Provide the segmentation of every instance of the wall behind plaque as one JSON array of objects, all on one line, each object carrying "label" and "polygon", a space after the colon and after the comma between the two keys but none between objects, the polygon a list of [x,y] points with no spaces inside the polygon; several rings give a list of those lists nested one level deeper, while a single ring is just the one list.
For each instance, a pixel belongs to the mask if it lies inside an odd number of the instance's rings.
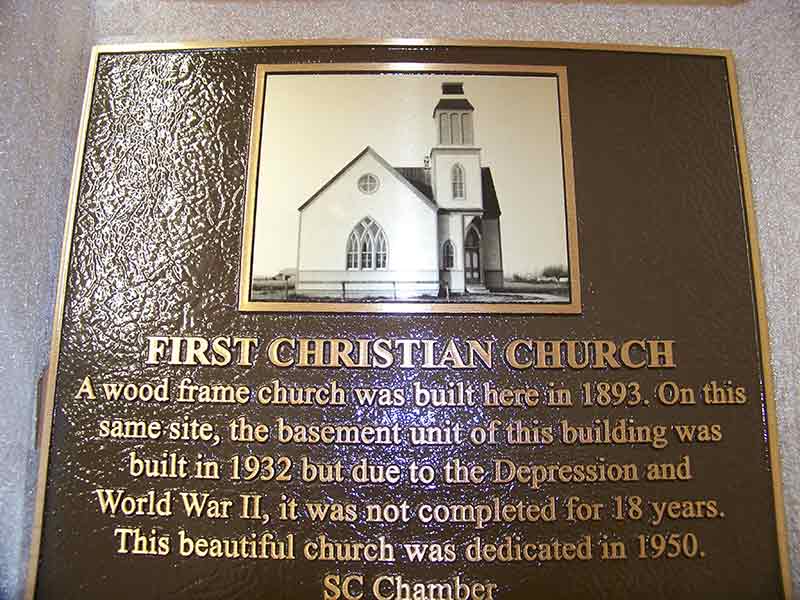
[{"label": "wall behind plaque", "polygon": [[38,378],[47,361],[56,276],[75,141],[90,47],[97,43],[215,39],[384,38],[388,37],[525,39],[730,48],[735,52],[759,230],[777,400],[786,508],[796,590],[800,575],[800,406],[795,400],[800,392],[800,314],[798,310],[800,213],[796,197],[800,184],[800,142],[797,134],[800,88],[800,6],[791,0],[682,2],[595,3],[488,0],[480,2],[402,0],[380,3],[369,0],[345,0],[335,3],[308,0],[288,1],[193,2],[166,0],[106,0],[50,4],[25,0],[12,0],[0,6],[0,26],[3,51],[0,66],[0,105],[5,109],[0,125],[0,247],[0,338],[6,359],[0,363],[0,447],[4,476],[0,481],[0,598],[19,598],[24,586],[34,481],[35,398]]}]

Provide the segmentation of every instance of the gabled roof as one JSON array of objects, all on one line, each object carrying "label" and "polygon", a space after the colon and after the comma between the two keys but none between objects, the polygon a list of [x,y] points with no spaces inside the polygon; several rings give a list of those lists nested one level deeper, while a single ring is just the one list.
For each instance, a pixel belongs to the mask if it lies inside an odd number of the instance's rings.
[{"label": "gabled roof", "polygon": [[[301,211],[311,203],[326,189],[361,158],[367,153],[371,154],[375,159],[425,203],[435,210],[438,208],[435,201],[431,183],[430,170],[422,167],[393,167],[372,148],[367,146],[328,181],[304,203],[297,209]],[[491,170],[489,167],[481,167],[481,181],[483,202],[484,218],[498,218],[501,213]]]},{"label": "gabled roof", "polygon": [[433,195],[433,191],[430,179],[430,169],[426,169],[422,167],[395,167],[395,170],[401,175],[419,191],[432,201],[435,201]]},{"label": "gabled roof", "polygon": [[481,171],[484,218],[498,218],[501,214],[501,212],[490,167],[482,167]]},{"label": "gabled roof", "polygon": [[437,207],[432,196],[432,191],[426,192],[419,188],[378,154],[371,146],[367,146],[321,187],[305,202],[297,210],[302,211],[309,205],[324,191],[352,166],[368,153],[374,158],[394,176],[409,189],[427,205],[436,211]]}]

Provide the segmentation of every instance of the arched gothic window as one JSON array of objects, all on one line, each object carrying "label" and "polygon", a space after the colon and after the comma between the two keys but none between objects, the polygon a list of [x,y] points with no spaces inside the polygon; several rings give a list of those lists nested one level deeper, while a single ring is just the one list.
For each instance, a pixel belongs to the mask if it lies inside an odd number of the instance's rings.
[{"label": "arched gothic window", "polygon": [[443,245],[442,256],[442,265],[444,270],[453,269],[454,267],[454,260],[455,256],[454,247],[451,241],[447,240]]},{"label": "arched gothic window", "polygon": [[348,239],[347,250],[347,269],[358,269],[359,261],[359,249],[360,239],[355,230],[350,235]]},{"label": "arched gothic window", "polygon": [[388,249],[385,236],[381,230],[376,238],[376,254],[375,267],[378,269],[385,269],[387,265],[388,253]]},{"label": "arched gothic window", "polygon": [[373,269],[374,247],[372,238],[366,235],[362,237],[361,244],[360,269]]},{"label": "arched gothic window", "polygon": [[481,281],[481,241],[479,232],[475,224],[469,227],[464,243],[464,270],[466,283],[476,283]]},{"label": "arched gothic window", "polygon": [[451,175],[453,198],[457,200],[463,200],[465,196],[465,182],[464,169],[460,164],[456,163],[452,168]]},{"label": "arched gothic window", "polygon": [[364,217],[352,230],[348,238],[346,254],[346,264],[348,270],[362,270],[383,269],[387,268],[388,260],[388,244],[384,231],[376,221],[369,217]]}]

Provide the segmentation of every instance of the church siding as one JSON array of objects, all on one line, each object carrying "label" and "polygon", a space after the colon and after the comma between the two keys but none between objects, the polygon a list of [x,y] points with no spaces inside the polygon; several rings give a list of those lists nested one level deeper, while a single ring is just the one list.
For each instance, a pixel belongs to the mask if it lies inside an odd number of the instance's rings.
[{"label": "church siding", "polygon": [[463,219],[461,213],[439,213],[439,264],[441,268],[443,258],[442,254],[444,242],[448,240],[452,242],[454,250],[454,265],[452,269],[446,271],[442,268],[442,276],[443,282],[447,283],[451,292],[459,293],[464,291],[465,287],[464,282],[463,259]]},{"label": "church siding", "polygon": [[[403,294],[438,291],[437,236],[437,222],[435,208],[421,198],[371,153],[367,152],[334,181],[312,202],[303,208],[301,216],[297,291],[341,291],[341,283],[345,282],[346,291],[373,290],[394,294],[397,287]],[[371,217],[383,230],[388,242],[388,261],[386,269],[348,270],[346,260],[347,240],[354,227],[364,217]],[[381,185],[374,194],[364,194],[358,188],[358,178],[367,173],[378,176]]]},{"label": "church siding", "polygon": [[[480,149],[440,148],[432,149],[431,156],[433,166],[434,188],[436,192],[435,200],[438,206],[448,209],[472,209],[483,210],[480,153]],[[452,169],[457,162],[464,168],[465,178],[465,196],[463,200],[457,200],[453,198],[451,177]]]}]

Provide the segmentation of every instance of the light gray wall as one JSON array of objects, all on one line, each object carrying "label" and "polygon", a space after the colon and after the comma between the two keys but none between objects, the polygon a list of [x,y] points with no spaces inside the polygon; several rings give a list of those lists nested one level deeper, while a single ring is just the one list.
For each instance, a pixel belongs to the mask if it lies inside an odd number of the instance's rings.
[{"label": "light gray wall", "polygon": [[800,144],[798,140],[800,81],[800,4],[790,0],[762,0],[726,6],[547,3],[524,1],[396,0],[379,4],[371,0],[238,2],[171,0],[121,0],[53,2],[8,0],[0,4],[0,183],[0,339],[5,357],[0,363],[0,457],[3,471],[0,480],[0,598],[18,598],[24,585],[33,483],[34,402],[37,378],[46,363],[57,266],[73,152],[90,45],[99,42],[163,41],[189,39],[216,39],[329,37],[467,37],[653,44],[732,48],[736,57],[759,229],[769,317],[788,521],[796,583],[800,578],[800,389],[800,306],[800,207]]}]

